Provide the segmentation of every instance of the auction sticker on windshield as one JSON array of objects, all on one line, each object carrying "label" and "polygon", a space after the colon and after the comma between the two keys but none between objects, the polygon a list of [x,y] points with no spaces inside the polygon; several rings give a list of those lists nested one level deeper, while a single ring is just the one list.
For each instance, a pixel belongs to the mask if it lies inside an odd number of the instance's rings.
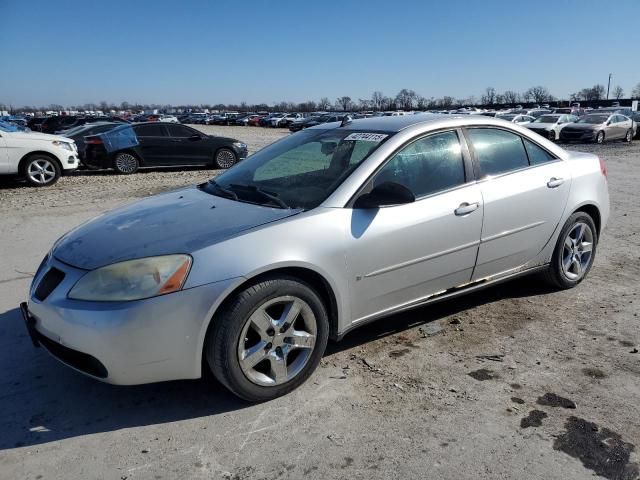
[{"label": "auction sticker on windshield", "polygon": [[365,141],[378,143],[385,139],[389,135],[385,134],[373,133],[359,132],[361,133],[353,133],[347,136],[344,140]]}]

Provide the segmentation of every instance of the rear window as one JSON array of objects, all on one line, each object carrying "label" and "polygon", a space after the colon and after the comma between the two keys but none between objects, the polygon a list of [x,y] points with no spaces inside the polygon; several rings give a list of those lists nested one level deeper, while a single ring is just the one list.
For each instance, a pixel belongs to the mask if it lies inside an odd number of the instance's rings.
[{"label": "rear window", "polygon": [[148,125],[139,125],[135,127],[135,131],[137,136],[144,137],[156,137],[165,136],[164,130],[162,125],[158,124],[150,124]]}]

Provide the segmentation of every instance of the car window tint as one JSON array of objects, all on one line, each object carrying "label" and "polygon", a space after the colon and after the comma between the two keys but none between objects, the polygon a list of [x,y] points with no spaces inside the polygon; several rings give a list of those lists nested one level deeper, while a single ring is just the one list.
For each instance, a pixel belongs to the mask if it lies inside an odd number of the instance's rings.
[{"label": "car window tint", "polygon": [[457,134],[453,132],[444,132],[419,139],[404,148],[396,154],[390,160],[376,176],[374,180],[374,186],[386,182],[393,182],[401,184],[410,189],[417,198],[460,185],[465,183],[464,164],[460,143]]},{"label": "car window tint", "polygon": [[149,124],[145,125],[139,125],[134,127],[137,136],[146,137],[154,137],[165,136],[164,131],[162,125],[156,124]]},{"label": "car window tint", "polygon": [[475,151],[483,175],[495,175],[526,167],[530,164],[521,139],[518,135],[502,130],[490,128],[476,128],[468,130],[469,138]]},{"label": "car window tint", "polygon": [[165,127],[169,130],[169,135],[173,137],[187,138],[195,135],[195,132],[186,127],[179,125],[168,125]]},{"label": "car window tint", "polygon": [[540,147],[529,140],[523,139],[529,159],[530,165],[536,165],[544,163],[555,160],[555,158],[545,150]]}]

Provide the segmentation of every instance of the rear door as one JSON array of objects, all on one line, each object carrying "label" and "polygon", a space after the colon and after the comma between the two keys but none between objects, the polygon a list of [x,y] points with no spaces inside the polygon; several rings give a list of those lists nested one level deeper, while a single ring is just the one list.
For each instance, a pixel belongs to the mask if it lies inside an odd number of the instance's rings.
[{"label": "rear door", "polygon": [[144,166],[161,166],[171,164],[170,159],[170,148],[171,142],[164,125],[159,123],[141,124],[133,127],[139,142],[138,149],[143,158]]},{"label": "rear door", "polygon": [[571,179],[568,165],[534,142],[506,129],[479,127],[466,129],[466,133],[480,180],[478,184],[482,194],[484,205],[484,216],[481,239],[473,281],[523,266],[538,254],[550,239],[562,216],[569,194]]},{"label": "rear door", "polygon": [[205,137],[197,131],[185,126],[177,124],[167,124],[165,127],[168,132],[170,140],[169,152],[170,160],[174,165],[202,165],[211,163],[212,159],[212,154],[211,149]]}]

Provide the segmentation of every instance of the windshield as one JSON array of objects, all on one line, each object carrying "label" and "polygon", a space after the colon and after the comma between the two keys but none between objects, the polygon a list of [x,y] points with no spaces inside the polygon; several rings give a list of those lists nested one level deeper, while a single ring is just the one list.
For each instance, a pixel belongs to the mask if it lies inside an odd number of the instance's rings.
[{"label": "windshield", "polygon": [[356,132],[352,130],[332,129],[309,129],[289,136],[261,150],[201,187],[208,193],[250,203],[269,205],[274,207],[312,209],[321,203],[372,153],[392,134],[385,132]]},{"label": "windshield", "polygon": [[559,117],[553,116],[544,115],[539,117],[533,122],[536,123],[555,123],[557,122]]},{"label": "windshield", "polygon": [[576,123],[598,124],[599,124],[603,123],[607,121],[608,117],[607,115],[588,115],[578,120]]},{"label": "windshield", "polygon": [[16,132],[20,130],[20,129],[17,125],[9,123],[4,121],[0,121],[0,131],[9,132]]},{"label": "windshield", "polygon": [[505,115],[499,115],[498,118],[503,119],[509,121],[511,121],[516,118],[517,115],[513,115],[507,114]]}]

